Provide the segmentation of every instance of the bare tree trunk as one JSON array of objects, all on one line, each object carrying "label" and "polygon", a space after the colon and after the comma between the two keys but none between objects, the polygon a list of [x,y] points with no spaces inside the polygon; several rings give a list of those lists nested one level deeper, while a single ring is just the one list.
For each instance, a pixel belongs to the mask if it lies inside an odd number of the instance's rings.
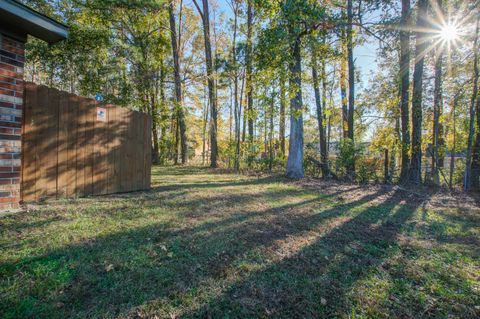
[{"label": "bare tree trunk", "polygon": [[342,27],[341,47],[340,68],[340,82],[341,100],[342,116],[342,120],[343,138],[348,138],[348,108],[347,104],[348,100],[347,95],[347,50],[346,46],[345,31]]},{"label": "bare tree trunk", "polygon": [[209,105],[208,96],[206,90],[206,84],[204,87],[204,97],[205,101],[203,111],[203,118],[202,139],[202,165],[205,165],[205,161],[207,150],[207,144],[206,146],[207,140],[207,125],[209,117],[208,115],[209,113]]},{"label": "bare tree trunk", "polygon": [[435,69],[434,99],[433,114],[433,123],[432,146],[433,146],[432,153],[432,179],[435,185],[439,185],[439,174],[438,170],[440,165],[439,162],[439,153],[440,141],[442,138],[440,135],[440,125],[441,125],[439,120],[442,113],[443,106],[442,91],[442,75],[443,53],[443,48],[438,48],[439,52],[436,54]]},{"label": "bare tree trunk", "polygon": [[238,10],[238,3],[236,0],[232,0],[231,3],[234,13],[234,28],[232,46],[232,62],[234,70],[234,108],[235,130],[235,148],[234,167],[235,171],[239,172],[240,164],[240,123],[241,109],[239,108],[238,91],[238,68],[237,63],[236,42],[237,32]]},{"label": "bare tree trunk", "polygon": [[289,65],[290,69],[290,79],[289,88],[295,92],[294,96],[290,99],[290,134],[289,153],[286,170],[286,176],[289,178],[304,178],[304,173],[303,164],[304,154],[303,145],[304,147],[303,130],[302,100],[301,79],[301,39],[297,37],[291,48],[291,53],[292,60]]},{"label": "bare tree trunk", "polygon": [[280,84],[279,82],[280,90],[280,110],[279,131],[280,149],[282,156],[285,156],[286,145],[285,140],[285,129],[286,125],[285,120],[286,100],[285,93],[286,95],[285,82],[286,82],[284,69],[282,68],[280,71]]},{"label": "bare tree trunk", "polygon": [[252,80],[253,65],[252,62],[252,35],[253,13],[252,0],[247,0],[247,30],[246,53],[245,59],[246,65],[246,81],[247,103],[247,108],[248,130],[248,134],[249,144],[253,143],[254,133],[254,114],[253,103]]},{"label": "bare tree trunk", "polygon": [[475,142],[473,146],[472,153],[472,170],[471,174],[472,178],[472,185],[473,189],[480,190],[480,99],[477,93],[476,109],[475,111],[476,113]]},{"label": "bare tree trunk", "polygon": [[159,78],[160,78],[159,88],[160,100],[161,123],[160,124],[161,128],[160,149],[160,164],[164,164],[166,159],[169,157],[168,140],[168,134],[167,132],[169,116],[169,112],[168,107],[166,102],[165,89],[165,77],[164,62],[164,58],[162,57],[161,61]]},{"label": "bare tree trunk", "polygon": [[[347,0],[347,17],[348,21],[347,26],[347,45],[348,67],[348,82],[349,86],[348,109],[348,137],[353,146],[354,144],[354,114],[355,104],[355,77],[354,73],[355,69],[353,55],[353,29],[352,31],[353,23],[353,5],[352,0]],[[347,169],[350,176],[353,176],[355,172],[355,156],[353,156],[352,160],[349,164],[349,167]]]},{"label": "bare tree trunk", "polygon": [[319,80],[316,68],[317,68],[317,54],[316,49],[312,44],[311,53],[312,75],[315,98],[317,118],[319,137],[319,142],[321,158],[322,165],[321,168],[323,177],[327,177],[328,171],[326,165],[326,143],[324,127],[323,121],[324,117],[322,107],[322,98],[320,94]]},{"label": "bare tree trunk", "polygon": [[475,113],[475,103],[478,98],[478,94],[479,68],[478,64],[479,38],[479,32],[480,16],[477,15],[476,27],[474,44],[473,48],[474,52],[474,67],[473,88],[470,106],[469,115],[469,130],[467,146],[466,160],[466,164],[464,180],[464,189],[467,191],[471,189],[472,183],[472,147],[474,131]]},{"label": "bare tree trunk", "polygon": [[172,51],[174,66],[175,97],[176,106],[175,105],[178,124],[179,128],[181,156],[181,160],[182,164],[186,164],[188,160],[187,140],[186,133],[186,128],[185,113],[183,105],[182,86],[180,74],[180,65],[179,58],[178,41],[177,37],[175,17],[174,12],[174,0],[170,0],[168,8],[169,14],[170,31]]},{"label": "bare tree trunk", "polygon": [[151,113],[150,113],[152,120],[152,140],[153,144],[152,151],[152,163],[155,164],[160,164],[159,147],[158,126],[158,106],[155,100],[155,95],[151,93],[151,107],[150,109]]},{"label": "bare tree trunk", "polygon": [[456,144],[456,110],[458,102],[458,96],[455,96],[453,102],[452,108],[453,118],[453,143],[452,148],[450,152],[450,165],[449,188],[452,189],[453,187],[453,175],[455,167]]},{"label": "bare tree trunk", "polygon": [[427,46],[428,46],[427,40],[428,34],[424,30],[427,26],[427,18],[428,0],[419,0],[416,26],[419,31],[416,32],[415,59],[415,65],[413,77],[412,119],[412,152],[409,176],[411,182],[415,184],[421,183],[422,145],[422,109],[423,87],[423,82],[424,60]]},{"label": "bare tree trunk", "polygon": [[208,83],[208,87],[210,110],[210,166],[214,168],[218,167],[217,160],[218,151],[217,138],[217,104],[215,83],[211,44],[210,33],[210,22],[209,15],[208,0],[202,0],[203,6],[203,10],[198,6],[197,0],[193,0],[194,3],[202,19],[203,25],[205,48],[205,54]]},{"label": "bare tree trunk", "polygon": [[[321,58],[321,69],[322,91],[322,124],[323,140],[323,144],[321,139],[320,149],[321,155],[321,159],[324,164],[329,172],[328,153],[328,146],[327,142],[325,125],[326,119],[325,115],[327,103],[327,86],[326,67],[326,63],[325,58]],[[325,38],[323,38],[323,42],[325,45]]]},{"label": "bare tree trunk", "polygon": [[[435,67],[434,84],[434,95],[433,116],[432,139],[432,159],[431,163],[432,167],[432,181],[436,186],[440,183],[438,170],[440,165],[439,162],[439,154],[440,140],[444,141],[440,134],[441,125],[439,120],[443,110],[442,87],[442,75],[443,57],[444,51],[443,46],[437,46],[434,52]],[[442,0],[437,0],[436,2],[437,10],[443,14],[442,4]]]},{"label": "bare tree trunk", "polygon": [[275,94],[274,85],[272,85],[272,92],[269,116],[270,121],[269,122],[270,125],[269,130],[269,171],[272,171],[273,166],[274,154],[273,146],[274,128],[274,113],[275,105],[274,107],[275,101]]},{"label": "bare tree trunk", "polygon": [[409,112],[410,68],[410,33],[408,30],[410,23],[410,0],[402,0],[401,32],[400,33],[400,67],[401,89],[400,87],[401,95],[400,109],[401,115],[401,163],[400,182],[402,183],[408,181],[408,176],[410,156],[409,157],[410,141]]}]

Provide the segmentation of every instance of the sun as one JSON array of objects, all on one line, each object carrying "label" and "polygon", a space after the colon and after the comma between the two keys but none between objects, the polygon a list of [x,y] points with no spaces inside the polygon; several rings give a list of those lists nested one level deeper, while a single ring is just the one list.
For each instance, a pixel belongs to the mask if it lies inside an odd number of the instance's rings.
[{"label": "sun", "polygon": [[448,23],[443,26],[442,26],[440,30],[439,35],[442,40],[446,42],[451,42],[457,40],[459,37],[459,32],[458,28],[455,24],[451,23]]}]

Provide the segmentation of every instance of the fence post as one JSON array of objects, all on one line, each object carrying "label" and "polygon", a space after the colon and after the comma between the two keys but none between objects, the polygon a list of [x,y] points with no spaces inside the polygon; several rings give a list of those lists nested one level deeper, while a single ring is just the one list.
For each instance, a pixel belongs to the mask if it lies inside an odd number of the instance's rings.
[{"label": "fence post", "polygon": [[389,153],[388,149],[385,149],[384,169],[384,182],[387,183],[389,182],[389,157],[388,153]]}]

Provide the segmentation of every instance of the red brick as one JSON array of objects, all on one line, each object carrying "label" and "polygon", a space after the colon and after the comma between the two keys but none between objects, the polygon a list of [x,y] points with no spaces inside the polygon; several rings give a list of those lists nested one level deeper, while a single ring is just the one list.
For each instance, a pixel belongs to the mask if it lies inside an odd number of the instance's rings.
[{"label": "red brick", "polygon": [[14,78],[4,76],[0,76],[0,82],[3,82],[15,84],[16,82]]},{"label": "red brick", "polygon": [[0,172],[0,178],[16,178],[20,177],[20,176],[19,172],[12,172],[8,173]]},{"label": "red brick", "polygon": [[0,197],[0,203],[11,203],[18,202],[17,198],[15,197]]},{"label": "red brick", "polygon": [[9,95],[9,96],[13,96],[15,95],[15,91],[13,90],[3,89],[1,85],[0,87],[0,94]]},{"label": "red brick", "polygon": [[5,76],[11,77],[17,79],[15,78],[19,77],[17,73],[10,70],[7,70],[3,68],[2,67],[0,62],[0,75]]},{"label": "red brick", "polygon": [[[15,108],[15,104],[6,102],[0,102],[0,107],[13,108]],[[0,85],[1,86],[3,86],[1,82]]]},{"label": "red brick", "polygon": [[10,134],[10,135],[15,133],[15,130],[11,128],[0,128],[0,134]]},{"label": "red brick", "polygon": [[10,127],[21,128],[21,124],[19,121],[18,123],[14,122],[0,122],[0,126],[6,127]]},{"label": "red brick", "polygon": [[12,65],[7,64],[2,62],[0,62],[0,69],[5,70],[12,71],[16,71],[16,67]]},{"label": "red brick", "polygon": [[4,83],[0,82],[0,87],[1,87],[5,89],[14,90],[19,91],[21,88],[16,85],[17,84],[9,83]]}]

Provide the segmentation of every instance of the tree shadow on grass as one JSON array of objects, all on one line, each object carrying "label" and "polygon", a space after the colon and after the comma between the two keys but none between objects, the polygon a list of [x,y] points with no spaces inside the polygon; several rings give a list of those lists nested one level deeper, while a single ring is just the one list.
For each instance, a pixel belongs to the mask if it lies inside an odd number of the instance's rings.
[{"label": "tree shadow on grass", "polygon": [[[272,245],[275,241],[307,232],[324,223],[376,198],[380,194],[374,193],[353,202],[337,205],[330,209],[320,210],[317,204],[325,199],[325,195],[260,211],[247,211],[185,229],[173,230],[164,224],[156,224],[97,238],[48,252],[41,256],[24,258],[15,262],[5,262],[0,265],[0,272],[5,289],[1,291],[0,313],[7,317],[113,317],[122,313],[128,315],[137,307],[153,301],[164,304],[154,311],[166,316],[176,305],[184,303],[187,296],[205,288],[204,282],[224,279],[225,272],[236,267],[235,262],[242,259],[256,248]],[[246,195],[252,200],[259,200]]]},{"label": "tree shadow on grass", "polygon": [[[398,237],[421,203],[416,200],[404,202],[405,195],[394,194],[382,203],[367,208],[354,217],[335,228],[312,244],[308,244],[293,255],[260,270],[246,275],[202,307],[183,313],[181,317],[210,318],[223,317],[236,318],[259,317],[298,318],[330,318],[355,316],[355,309],[365,306],[362,302],[371,301],[372,296],[355,295],[356,284],[376,274],[379,267],[389,267],[389,259],[403,250],[398,241]],[[467,318],[475,318],[477,314],[474,307],[476,298],[470,298],[470,305],[458,304],[450,300],[436,308],[426,301],[419,299],[424,295],[405,290],[415,288],[415,280],[419,280],[397,265],[397,269],[391,271],[394,289],[387,289],[387,295],[376,301],[378,309],[370,310],[366,317],[425,318],[438,318],[452,316]],[[464,283],[461,274],[456,274],[455,279],[441,278],[439,283],[458,292],[475,295],[475,290]],[[405,284],[405,280],[411,280],[410,284]]]},{"label": "tree shadow on grass", "polygon": [[[84,241],[49,251],[40,256],[27,257],[0,264],[0,317],[43,317],[47,318],[86,317],[192,317],[276,317],[295,318],[348,316],[358,301],[350,296],[356,284],[367,278],[399,250],[397,239],[421,202],[386,190],[363,192],[363,196],[348,202],[341,202],[340,196],[346,190],[333,191],[326,195],[309,192],[307,198],[298,197],[295,190],[274,189],[255,196],[235,192],[187,199],[180,203],[179,218],[192,218],[195,222],[180,226],[157,222]],[[141,207],[154,207],[177,193],[146,194],[146,198],[138,199],[138,214],[143,214]],[[390,309],[388,314],[393,316],[416,317],[417,304],[411,302],[406,306]],[[282,201],[276,206],[255,205],[263,200]],[[217,208],[222,205],[235,205],[229,212],[222,215]],[[105,209],[98,213],[108,216],[116,214],[115,209]],[[134,221],[137,213],[127,213],[128,221]],[[199,211],[194,205],[209,202]],[[298,198],[296,202],[288,202],[291,196]],[[174,205],[179,198],[174,198],[168,205]],[[216,215],[213,219],[201,219],[209,215]]]},{"label": "tree shadow on grass", "polygon": [[[260,271],[250,274],[201,308],[183,315],[187,317],[209,317],[214,318],[220,316],[239,317],[266,317],[271,316],[289,318],[334,317],[348,314],[348,309],[352,309],[348,299],[348,293],[354,284],[383,262],[390,255],[398,233],[414,212],[416,207],[400,206],[401,197],[394,194],[382,203],[367,208],[357,215],[332,230],[315,242],[304,247],[294,254]],[[312,221],[305,220],[306,224],[313,225]]]}]

